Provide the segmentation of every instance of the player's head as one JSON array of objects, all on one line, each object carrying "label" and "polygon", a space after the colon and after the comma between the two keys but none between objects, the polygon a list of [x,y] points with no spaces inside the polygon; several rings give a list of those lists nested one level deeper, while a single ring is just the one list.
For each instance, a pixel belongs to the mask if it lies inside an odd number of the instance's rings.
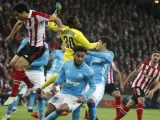
[{"label": "player's head", "polygon": [[76,46],[73,48],[74,52],[74,56],[73,54],[74,58],[74,62],[76,66],[80,66],[82,63],[84,59],[84,57],[87,51],[88,50],[81,46]]},{"label": "player's head", "polygon": [[97,51],[101,51],[106,49],[110,49],[112,45],[111,39],[108,37],[103,37],[98,39],[98,44],[96,48]]},{"label": "player's head", "polygon": [[155,63],[158,63],[160,59],[160,51],[156,50],[155,49],[152,53],[151,57],[151,61]]},{"label": "player's head", "polygon": [[24,2],[21,2],[17,3],[15,6],[14,4],[13,11],[13,12],[15,16],[15,18],[22,21],[28,17],[27,13],[28,14],[29,13],[29,9],[27,4]]},{"label": "player's head", "polygon": [[73,16],[72,16],[70,17],[69,17],[67,21],[67,25],[71,28],[73,28],[80,29],[81,27],[81,25],[78,18]]}]

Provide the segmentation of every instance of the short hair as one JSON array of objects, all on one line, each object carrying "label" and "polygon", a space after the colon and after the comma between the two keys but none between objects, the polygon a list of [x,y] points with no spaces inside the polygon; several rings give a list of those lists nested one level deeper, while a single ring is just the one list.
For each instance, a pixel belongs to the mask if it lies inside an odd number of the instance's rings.
[{"label": "short hair", "polygon": [[97,39],[102,41],[102,45],[104,43],[106,43],[106,48],[109,49],[112,47],[112,42],[111,38],[107,37],[104,37]]},{"label": "short hair", "polygon": [[18,11],[16,12],[21,13],[25,11],[25,12],[29,13],[29,9],[27,3],[23,2],[21,2],[17,3],[15,6],[14,4],[13,11]]},{"label": "short hair", "polygon": [[86,53],[87,51],[87,49],[81,46],[75,46],[73,49],[74,53],[78,52],[82,52]]},{"label": "short hair", "polygon": [[156,50],[152,51],[152,55],[154,53],[159,53],[160,55],[160,51],[159,50]]},{"label": "short hair", "polygon": [[76,17],[72,16],[68,18],[67,21],[67,25],[70,26],[74,24],[74,19],[75,21]]}]

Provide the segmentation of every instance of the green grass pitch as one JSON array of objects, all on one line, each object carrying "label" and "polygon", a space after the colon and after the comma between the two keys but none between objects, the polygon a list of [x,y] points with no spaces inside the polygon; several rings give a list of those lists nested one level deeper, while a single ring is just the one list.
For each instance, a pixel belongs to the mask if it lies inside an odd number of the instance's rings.
[{"label": "green grass pitch", "polygon": [[[17,111],[17,112],[12,114],[11,120],[39,120],[37,119],[32,118],[28,112],[27,113],[27,108],[26,108],[22,106],[18,106]],[[115,116],[115,109],[111,108],[98,108],[97,111],[97,115],[100,120],[113,120]],[[143,120],[160,120],[160,108],[159,110],[145,109],[144,112],[143,116]],[[131,109],[129,113],[122,119],[124,120],[137,120],[136,109]],[[7,107],[5,106],[0,106],[0,120],[1,120],[1,119],[5,114]],[[71,113],[70,115],[64,117],[60,117],[56,120],[71,120]],[[83,119],[84,117],[84,108],[82,108],[81,111],[81,116],[80,120],[85,120]]]}]

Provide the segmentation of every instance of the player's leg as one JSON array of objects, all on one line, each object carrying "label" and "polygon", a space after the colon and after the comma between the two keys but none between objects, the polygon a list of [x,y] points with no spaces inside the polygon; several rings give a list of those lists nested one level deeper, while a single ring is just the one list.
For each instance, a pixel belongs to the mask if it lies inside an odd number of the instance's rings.
[{"label": "player's leg", "polygon": [[143,111],[145,99],[145,95],[144,91],[140,88],[136,88],[136,90],[138,102],[136,108],[137,106],[137,116],[138,120],[142,120]]},{"label": "player's leg", "polygon": [[32,108],[34,104],[36,96],[36,92],[34,91],[30,93],[28,107],[28,112],[33,112],[33,108]]},{"label": "player's leg", "polygon": [[122,107],[122,108],[114,120],[119,120],[127,114],[130,109],[135,103],[134,99],[133,101],[133,96],[132,99],[130,99],[128,103]]},{"label": "player's leg", "polygon": [[72,120],[79,120],[80,118],[80,106],[76,108],[72,113]]},{"label": "player's leg", "polygon": [[45,120],[50,120],[47,118],[50,118],[49,114],[50,115],[51,113],[55,113],[51,115],[54,115],[52,116],[58,117],[60,115],[60,111],[57,111],[55,106],[53,104],[49,103],[47,107],[47,109],[45,113]]},{"label": "player's leg", "polygon": [[21,56],[15,55],[10,62],[10,66],[14,68],[15,68],[15,64],[16,64],[20,57]]},{"label": "player's leg", "polygon": [[18,99],[12,103],[13,105],[12,113],[13,112],[15,112],[16,111],[19,100],[21,99],[23,94],[19,93],[18,95]]},{"label": "player's leg", "polygon": [[139,93],[139,88],[137,89],[138,88],[133,88],[133,94],[134,94],[127,104],[122,107],[122,108],[116,117],[115,120],[119,120],[127,114],[127,113],[133,105],[138,104],[138,98],[140,94]]},{"label": "player's leg", "polygon": [[[118,89],[114,84],[110,84],[110,86],[108,86],[109,87],[109,94],[111,94],[115,98],[116,115],[118,115],[119,112],[121,108],[121,95],[120,92]],[[107,87],[107,86],[106,87]]]}]

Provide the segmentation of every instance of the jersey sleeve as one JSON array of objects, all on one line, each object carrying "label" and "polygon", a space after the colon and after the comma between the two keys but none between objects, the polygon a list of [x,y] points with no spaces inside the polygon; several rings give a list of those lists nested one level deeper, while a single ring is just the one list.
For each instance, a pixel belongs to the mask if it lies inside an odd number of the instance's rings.
[{"label": "jersey sleeve", "polygon": [[96,48],[96,47],[98,43],[99,42],[91,43],[90,43],[82,33],[83,32],[77,31],[75,31],[76,36],[75,34],[75,40],[84,47],[88,49],[92,49]]},{"label": "jersey sleeve", "polygon": [[59,86],[64,80],[65,82],[66,76],[65,75],[65,71],[64,64],[61,69],[60,73],[57,79],[56,78],[56,82]]},{"label": "jersey sleeve", "polygon": [[143,61],[142,63],[140,63],[136,69],[137,72],[139,72],[143,69],[144,65]]},{"label": "jersey sleeve", "polygon": [[118,71],[118,68],[114,62],[113,61],[111,65],[113,67],[111,68],[115,71]]},{"label": "jersey sleeve", "polygon": [[91,72],[87,77],[89,88],[85,93],[84,96],[85,100],[87,98],[94,92],[96,88],[94,76],[94,72]]},{"label": "jersey sleeve", "polygon": [[84,58],[85,63],[87,63],[89,65],[91,63],[92,59],[92,57],[88,55],[87,54]]},{"label": "jersey sleeve", "polygon": [[99,58],[103,59],[101,60],[104,61],[104,59],[106,63],[111,63],[113,61],[114,55],[112,52],[95,52],[89,51],[89,53],[88,51],[89,55]]},{"label": "jersey sleeve", "polygon": [[45,13],[41,12],[33,11],[32,14],[32,16],[37,18],[38,20],[38,22],[45,21],[49,21],[49,19],[51,15],[49,15]]},{"label": "jersey sleeve", "polygon": [[58,27],[56,24],[57,23],[52,22],[48,22],[48,26],[51,30],[56,32]]}]

